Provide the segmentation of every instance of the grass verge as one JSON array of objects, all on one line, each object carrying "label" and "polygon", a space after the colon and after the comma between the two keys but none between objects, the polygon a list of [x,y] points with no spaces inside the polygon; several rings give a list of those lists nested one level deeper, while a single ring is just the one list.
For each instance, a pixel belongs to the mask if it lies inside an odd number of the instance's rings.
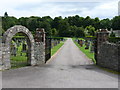
[{"label": "grass verge", "polygon": [[51,49],[51,56],[53,56],[60,48],[64,43],[62,40],[59,44]]},{"label": "grass verge", "polygon": [[[88,58],[92,59],[92,61],[96,64],[96,60],[94,58],[94,53],[90,53],[90,49],[86,50],[85,48],[84,50],[85,46],[84,44],[83,47],[79,47],[81,46],[76,42],[75,41],[76,38],[72,38],[73,41],[76,45]],[[96,65],[96,68],[97,67],[105,71],[115,74],[119,74],[120,76],[120,72],[115,71],[105,68],[101,67]],[[82,38],[82,40],[83,40],[83,39]]]},{"label": "grass verge", "polygon": [[[75,43],[75,38],[72,38],[73,41],[80,50],[89,58],[96,64],[96,60],[94,58],[94,53],[91,53],[90,51],[90,47],[89,49],[85,49],[85,45],[82,46],[84,47],[80,47],[80,46],[76,41]],[[82,38],[81,38],[82,40],[84,39]]]}]

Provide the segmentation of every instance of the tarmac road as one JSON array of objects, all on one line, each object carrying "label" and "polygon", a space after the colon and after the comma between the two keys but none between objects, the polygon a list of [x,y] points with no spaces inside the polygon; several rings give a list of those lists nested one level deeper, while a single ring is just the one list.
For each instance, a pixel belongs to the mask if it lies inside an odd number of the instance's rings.
[{"label": "tarmac road", "polygon": [[97,67],[81,52],[73,42],[72,39],[68,39],[63,46],[59,52],[48,61],[47,64],[40,66],[32,67],[25,67],[17,69],[11,70],[7,70],[2,73],[2,87],[5,88],[118,88],[118,75],[113,74],[102,70]]}]

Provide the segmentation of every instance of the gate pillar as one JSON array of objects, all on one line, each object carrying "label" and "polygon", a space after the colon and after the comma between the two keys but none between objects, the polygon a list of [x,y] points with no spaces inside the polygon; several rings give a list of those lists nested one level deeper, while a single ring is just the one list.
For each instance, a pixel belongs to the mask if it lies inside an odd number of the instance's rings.
[{"label": "gate pillar", "polygon": [[35,51],[34,49],[35,53],[35,58],[38,66],[39,65],[46,63],[45,62],[45,32],[43,28],[37,28],[36,31],[34,39],[35,37]]},{"label": "gate pillar", "polygon": [[95,49],[95,54],[96,64],[98,64],[98,60],[97,62],[99,53],[99,48],[103,42],[109,41],[108,40],[109,34],[107,30],[105,29],[101,29],[97,32],[96,37],[96,43],[95,47],[96,51]]}]

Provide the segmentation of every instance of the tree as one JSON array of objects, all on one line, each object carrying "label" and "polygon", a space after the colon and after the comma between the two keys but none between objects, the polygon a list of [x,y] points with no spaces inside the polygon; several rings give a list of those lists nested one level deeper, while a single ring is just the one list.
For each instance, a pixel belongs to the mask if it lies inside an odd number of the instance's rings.
[{"label": "tree", "polygon": [[68,22],[65,20],[61,20],[59,21],[58,30],[59,36],[65,37],[66,35],[68,38],[69,34],[69,27],[70,27]]},{"label": "tree", "polygon": [[110,35],[110,37],[115,37],[115,33],[112,31]]},{"label": "tree", "polygon": [[67,18],[66,19],[70,25],[70,26],[74,26],[74,25],[78,27],[79,27],[83,26],[83,22],[84,18],[77,15],[75,16],[70,16]]},{"label": "tree", "polygon": [[94,19],[91,19],[88,15],[83,21],[83,25],[84,29],[85,27],[90,25],[94,25]]},{"label": "tree", "polygon": [[45,16],[40,19],[43,21],[45,21],[51,24],[52,24],[53,19],[49,16]]},{"label": "tree", "polygon": [[62,19],[61,15],[60,17],[55,17],[54,20],[53,19],[51,26],[52,24],[52,28],[56,28],[58,31],[58,27],[60,23],[59,23]]},{"label": "tree", "polygon": [[100,29],[100,21],[98,17],[97,16],[94,20],[94,22],[93,27],[96,29],[94,30]]},{"label": "tree", "polygon": [[4,17],[8,17],[8,15],[6,11],[4,14]]},{"label": "tree", "polygon": [[69,30],[69,34],[71,37],[75,37],[76,35],[75,36],[77,29],[78,28],[74,25],[75,26],[70,26]]},{"label": "tree", "polygon": [[85,32],[86,36],[94,36],[95,34],[95,28],[94,27],[90,25],[91,26],[88,26],[85,28]]},{"label": "tree", "polygon": [[46,35],[51,35],[51,25],[47,22],[45,21],[41,21],[41,23],[40,21],[38,27],[40,28],[44,28],[46,33],[48,34]]},{"label": "tree", "polygon": [[18,24],[18,22],[17,18],[13,17],[2,17],[2,27],[5,31],[9,28],[13,26]]},{"label": "tree", "polygon": [[51,30],[51,35],[53,36],[57,36],[58,33],[56,29],[54,28],[52,29]]},{"label": "tree", "polygon": [[27,21],[27,26],[30,30],[31,31],[35,32],[36,28],[38,28],[38,23],[36,18],[29,18]]},{"label": "tree", "polygon": [[81,17],[78,15],[66,17],[64,19],[60,16],[53,19],[49,16],[39,17],[35,16],[27,17],[22,17],[18,19],[17,18],[8,16],[7,12],[6,11],[3,18],[2,16],[2,25],[3,31],[5,31],[9,28],[17,24],[22,25],[28,28],[29,29],[31,30],[29,31],[35,32],[36,28],[44,28],[47,33],[47,35],[51,35],[52,33],[52,36],[61,36],[72,37],[74,36],[81,37],[85,35],[88,36],[88,35],[90,36],[94,36],[96,30],[99,29],[106,29],[106,27],[109,31],[111,27],[112,28],[114,29],[112,30],[120,30],[120,16],[116,16],[112,19],[107,19],[109,18],[103,19],[101,20],[97,17],[93,19],[92,18],[88,16],[84,18],[85,17]]},{"label": "tree", "polygon": [[120,16],[115,16],[112,20],[112,26],[113,30],[120,30]]},{"label": "tree", "polygon": [[84,28],[82,27],[77,27],[77,29],[75,35],[77,37],[85,37]]},{"label": "tree", "polygon": [[20,25],[22,25],[28,28],[27,25],[28,27],[28,23],[27,23],[29,19],[30,18],[24,17],[22,17],[18,19]]},{"label": "tree", "polygon": [[100,28],[102,29],[106,29],[110,30],[111,28],[111,23],[110,19],[106,18],[108,19],[104,19],[100,21]]}]

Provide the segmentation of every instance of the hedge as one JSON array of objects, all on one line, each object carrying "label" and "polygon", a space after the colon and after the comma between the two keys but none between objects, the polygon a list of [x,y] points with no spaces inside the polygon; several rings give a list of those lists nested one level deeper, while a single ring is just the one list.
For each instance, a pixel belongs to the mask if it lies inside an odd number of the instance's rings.
[{"label": "hedge", "polygon": [[109,37],[109,40],[107,41],[114,43],[119,42],[120,41],[120,37]]}]

